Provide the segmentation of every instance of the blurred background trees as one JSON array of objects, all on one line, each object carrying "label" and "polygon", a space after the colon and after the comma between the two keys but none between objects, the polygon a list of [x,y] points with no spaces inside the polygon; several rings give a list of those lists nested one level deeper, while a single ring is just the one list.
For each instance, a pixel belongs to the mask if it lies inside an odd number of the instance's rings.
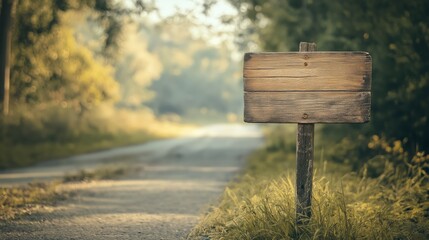
[{"label": "blurred background trees", "polygon": [[[14,21],[13,26],[11,70],[11,92],[12,104],[24,103],[29,104],[46,104],[50,102],[72,107],[80,111],[88,108],[97,103],[118,98],[118,86],[111,74],[114,69],[104,68],[102,59],[97,59],[91,51],[84,46],[78,44],[74,36],[75,32],[72,23],[72,19],[66,17],[68,12],[91,12],[92,16],[97,19],[99,31],[102,31],[104,54],[111,55],[115,51],[122,25],[122,18],[130,12],[113,1],[105,0],[91,0],[31,1],[22,0],[14,1],[16,9],[12,17]],[[2,3],[11,2],[6,0]]]},{"label": "blurred background trees", "polygon": [[[151,13],[156,12],[155,5],[149,1],[81,0],[48,0],[36,1],[22,0],[16,1],[2,0],[0,7],[3,12],[10,11],[13,21],[11,30],[10,83],[10,115],[1,116],[0,129],[0,168],[25,165],[41,160],[100,148],[133,143],[174,131],[167,123],[202,122],[198,119],[226,121],[228,115],[234,121],[241,108],[241,88],[239,60],[231,58],[230,47],[223,43],[209,43],[210,34],[196,34],[204,27],[192,17],[192,13],[178,14],[154,21]],[[15,10],[11,12],[4,3],[15,2]]]},{"label": "blurred background trees", "polygon": [[221,114],[224,115],[228,113],[238,115],[242,104],[241,74],[241,67],[240,63],[232,58],[229,47],[224,43],[214,46],[208,43],[208,39],[200,38],[195,38],[190,30],[196,25],[188,19],[180,16],[176,16],[159,26],[156,30],[162,34],[155,34],[152,32],[145,33],[150,40],[150,48],[160,57],[165,69],[158,80],[154,82],[150,88],[157,93],[154,99],[149,102],[149,106],[158,114],[163,114],[170,113],[182,116],[194,116],[202,114],[207,114],[211,117]]},{"label": "blurred background trees", "polygon": [[[134,108],[143,107],[144,103],[151,101],[150,106],[158,113],[169,113],[184,114],[189,109],[213,109],[223,114],[229,111],[236,113],[240,107],[239,86],[239,67],[230,55],[230,49],[223,43],[220,47],[207,44],[208,40],[191,32],[200,26],[185,15],[178,15],[156,24],[142,18],[137,18],[136,14],[154,10],[150,5],[146,5],[141,1],[131,1],[127,4],[108,0],[91,0],[31,1],[21,0],[17,5],[13,30],[11,82],[13,86],[11,92],[12,104],[24,104],[44,105],[51,103],[80,112],[89,109],[98,104],[111,101],[119,106]],[[199,101],[189,101],[190,95]],[[160,79],[153,86],[152,81]]]}]

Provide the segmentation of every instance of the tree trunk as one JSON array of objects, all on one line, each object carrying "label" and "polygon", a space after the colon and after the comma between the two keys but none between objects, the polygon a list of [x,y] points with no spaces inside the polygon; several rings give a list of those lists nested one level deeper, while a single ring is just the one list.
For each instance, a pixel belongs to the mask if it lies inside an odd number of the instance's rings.
[{"label": "tree trunk", "polygon": [[16,0],[2,0],[0,15],[0,100],[2,103],[2,109],[3,115],[7,115],[9,111],[9,97],[10,75],[10,55],[11,49],[12,27],[12,18],[14,10],[14,6],[16,5]]}]

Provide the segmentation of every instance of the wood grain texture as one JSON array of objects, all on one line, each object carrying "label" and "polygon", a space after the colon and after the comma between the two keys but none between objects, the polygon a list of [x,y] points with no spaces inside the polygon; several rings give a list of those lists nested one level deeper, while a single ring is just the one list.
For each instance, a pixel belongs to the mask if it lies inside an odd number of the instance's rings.
[{"label": "wood grain texture", "polygon": [[365,52],[289,52],[285,53],[245,53],[244,69],[243,74],[245,91],[307,91],[322,90],[345,91],[369,91],[371,88],[371,81],[372,63],[371,56]]},{"label": "wood grain texture", "polygon": [[370,118],[371,92],[244,92],[244,99],[245,106],[244,113],[244,118],[245,122],[276,123],[361,123],[368,122]]}]

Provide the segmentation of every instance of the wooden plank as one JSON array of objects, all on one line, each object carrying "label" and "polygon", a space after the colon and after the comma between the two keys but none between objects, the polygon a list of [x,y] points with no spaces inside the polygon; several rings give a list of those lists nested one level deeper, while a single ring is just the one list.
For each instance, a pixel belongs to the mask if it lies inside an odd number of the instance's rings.
[{"label": "wooden plank", "polygon": [[370,110],[371,92],[244,92],[244,99],[245,104],[244,115],[245,122],[277,123],[362,123],[370,121]]},{"label": "wooden plank", "polygon": [[366,52],[342,52],[338,51],[324,52],[320,51],[318,52],[272,52],[250,53],[245,53],[244,58],[244,69],[273,69],[294,68],[304,66],[306,61],[310,67],[313,64],[330,65],[335,64],[330,68],[334,68],[341,66],[353,65],[359,63],[371,62],[371,56]]},{"label": "wooden plank", "polygon": [[[357,75],[347,76],[335,76],[331,77],[317,76],[286,77],[272,78],[244,78],[244,90],[247,91],[315,91],[319,90],[330,91],[370,91],[370,78]],[[338,81],[339,77],[344,81]]]},{"label": "wooden plank", "polygon": [[369,54],[365,52],[290,52],[286,53],[247,53],[245,56],[244,69],[243,74],[245,91],[292,91],[333,90],[356,91],[369,91],[371,87],[372,60]]}]

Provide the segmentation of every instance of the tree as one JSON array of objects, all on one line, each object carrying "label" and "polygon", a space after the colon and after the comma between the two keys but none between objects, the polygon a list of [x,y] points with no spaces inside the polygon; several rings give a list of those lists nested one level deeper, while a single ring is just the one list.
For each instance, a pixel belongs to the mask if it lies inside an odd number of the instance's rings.
[{"label": "tree", "polygon": [[16,1],[12,0],[2,0],[1,4],[0,21],[0,100],[2,103],[2,114],[7,115],[9,111],[9,96],[10,74],[10,53],[11,49],[12,29],[12,24]]},{"label": "tree", "polygon": [[[71,86],[79,82],[85,85],[92,84],[102,84],[94,76],[89,80],[85,69],[95,67],[94,56],[83,48],[75,45],[71,30],[64,26],[62,21],[66,12],[75,11],[91,11],[95,15],[100,27],[104,32],[104,56],[112,57],[117,49],[118,36],[121,32],[122,22],[125,17],[131,14],[150,10],[141,0],[134,0],[131,8],[112,0],[42,0],[38,1],[22,0],[17,5],[15,0],[2,0],[0,30],[2,39],[1,44],[0,58],[1,88],[5,114],[8,108],[8,90],[8,83],[9,75],[13,86],[10,93],[14,98],[26,103],[32,103],[46,101],[53,98],[62,99],[76,99],[80,98],[85,99],[79,102],[84,109],[90,104],[94,103],[94,99],[108,99],[112,97],[108,92],[113,92],[104,87],[90,88],[83,88],[84,92],[76,91],[65,91],[68,82]],[[71,70],[68,64],[68,61],[81,60],[81,69]],[[4,49],[10,49],[11,38],[13,38],[12,54]],[[12,29],[10,21],[14,17],[16,27]],[[71,47],[75,52],[68,51],[67,47]],[[14,5],[16,5],[16,15],[14,16]],[[103,81],[108,85],[110,80]],[[65,46],[59,46],[60,41]],[[97,78],[101,79],[104,73]],[[65,64],[60,66],[59,63]]]}]

